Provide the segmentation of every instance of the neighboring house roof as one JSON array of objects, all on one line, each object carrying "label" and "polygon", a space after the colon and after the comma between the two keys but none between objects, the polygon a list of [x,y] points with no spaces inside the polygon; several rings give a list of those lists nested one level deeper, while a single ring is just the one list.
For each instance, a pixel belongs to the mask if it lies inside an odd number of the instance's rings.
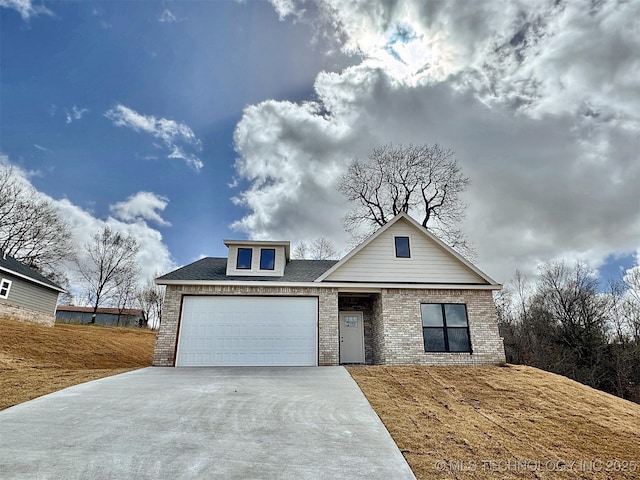
[{"label": "neighboring house roof", "polygon": [[428,240],[436,245],[450,257],[453,261],[457,262],[475,274],[479,278],[482,283],[498,287],[498,283],[470,262],[457,252],[434,235],[408,215],[403,212],[397,215],[350,252],[338,262],[316,279],[315,282],[321,282],[327,280],[332,280],[329,277],[335,272],[347,264],[363,250],[390,229],[398,222],[405,221],[416,231],[423,235]]},{"label": "neighboring house roof", "polygon": [[156,280],[161,284],[165,281],[240,281],[291,282],[312,282],[335,264],[336,260],[290,260],[285,267],[284,275],[279,277],[267,276],[226,276],[227,258],[207,257],[162,276]]},{"label": "neighboring house roof", "polygon": [[64,293],[65,290],[32,268],[26,265],[9,255],[3,254],[0,250],[0,272],[4,271],[8,273],[53,290]]},{"label": "neighboring house roof", "polygon": [[[105,314],[122,315],[129,315],[133,316],[142,314],[144,312],[140,309],[122,309],[122,310],[115,308],[98,308],[97,313]],[[56,311],[76,312],[91,313],[93,312],[93,307],[72,306],[68,305],[59,305],[56,307]]]}]

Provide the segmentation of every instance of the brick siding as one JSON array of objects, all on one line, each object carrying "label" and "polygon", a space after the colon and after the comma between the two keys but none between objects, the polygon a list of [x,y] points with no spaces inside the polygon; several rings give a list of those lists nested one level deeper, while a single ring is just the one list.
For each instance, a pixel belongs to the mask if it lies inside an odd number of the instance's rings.
[{"label": "brick siding", "polygon": [[157,366],[173,366],[175,362],[176,344],[181,306],[183,295],[218,295],[231,296],[235,295],[256,296],[305,296],[318,297],[318,314],[319,318],[318,327],[318,365],[339,365],[338,324],[338,296],[336,288],[265,287],[246,286],[168,285],[165,294],[161,326],[157,336],[153,364]]},{"label": "brick siding", "polygon": [[[498,331],[495,305],[491,291],[481,290],[429,290],[407,289],[382,289],[381,294],[381,319],[374,319],[374,326],[382,325],[382,332],[379,327],[375,329],[378,335],[373,347],[380,350],[373,354],[378,363],[392,365],[414,364],[427,365],[479,365],[505,363],[505,356],[503,343]],[[424,352],[420,303],[466,303],[472,353],[432,353]]]},{"label": "brick siding", "polygon": [[53,326],[55,322],[55,318],[54,314],[48,314],[34,310],[0,301],[0,316],[8,316],[15,319],[31,322],[46,326]]},{"label": "brick siding", "polygon": [[[183,295],[228,295],[309,296],[318,297],[319,312],[318,337],[318,365],[339,365],[339,311],[363,311],[365,346],[365,359],[367,364],[401,365],[406,364],[437,365],[472,365],[497,364],[505,362],[504,346],[498,331],[495,307],[491,290],[456,290],[382,289],[380,293],[365,297],[350,296],[344,293],[339,299],[337,288],[305,287],[292,287],[218,286],[168,285],[165,295],[162,323],[157,337],[154,358],[154,366],[173,366],[175,362],[176,343],[181,306]],[[420,303],[465,303],[467,308],[472,353],[424,353]]]}]

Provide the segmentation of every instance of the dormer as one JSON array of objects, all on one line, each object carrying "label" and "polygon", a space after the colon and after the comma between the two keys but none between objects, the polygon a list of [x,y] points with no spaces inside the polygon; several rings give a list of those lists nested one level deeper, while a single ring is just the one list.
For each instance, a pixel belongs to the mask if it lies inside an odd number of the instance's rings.
[{"label": "dormer", "polygon": [[224,244],[229,248],[228,255],[226,273],[227,276],[269,276],[280,277],[284,275],[285,266],[290,257],[290,242],[286,241],[262,241],[240,240],[224,240]]}]

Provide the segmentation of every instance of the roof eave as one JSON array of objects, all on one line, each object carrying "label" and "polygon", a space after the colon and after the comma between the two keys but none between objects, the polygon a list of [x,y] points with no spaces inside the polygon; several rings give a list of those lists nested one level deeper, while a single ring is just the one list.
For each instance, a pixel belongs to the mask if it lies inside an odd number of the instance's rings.
[{"label": "roof eave", "polygon": [[58,291],[60,293],[65,293],[68,291],[57,286],[51,285],[41,281],[15,271],[5,267],[0,267],[0,270],[8,273],[12,275],[28,281],[34,283],[52,290]]},{"label": "roof eave", "polygon": [[372,290],[376,290],[393,288],[400,289],[428,289],[477,290],[500,290],[503,285],[495,284],[483,284],[421,283],[385,283],[363,282],[317,282],[313,281],[303,282],[250,281],[194,280],[164,280],[156,279],[156,284],[161,285],[208,286],[232,286],[287,287],[310,288],[337,288],[345,291],[352,290],[356,291],[365,289]]}]

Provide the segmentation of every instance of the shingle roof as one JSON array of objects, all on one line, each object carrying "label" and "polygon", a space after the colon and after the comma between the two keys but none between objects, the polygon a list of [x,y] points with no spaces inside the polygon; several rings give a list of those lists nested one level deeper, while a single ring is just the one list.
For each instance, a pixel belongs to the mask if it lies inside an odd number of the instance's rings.
[{"label": "shingle roof", "polygon": [[274,276],[226,276],[227,258],[206,257],[193,263],[162,276],[157,279],[160,282],[164,280],[207,281],[254,281],[277,282],[312,282],[335,264],[337,260],[292,260],[286,264],[284,275],[280,277]]},{"label": "shingle roof", "polygon": [[0,269],[16,274],[21,277],[29,279],[41,284],[47,287],[64,292],[62,288],[35,270],[20,262],[9,255],[4,255],[0,249]]}]

